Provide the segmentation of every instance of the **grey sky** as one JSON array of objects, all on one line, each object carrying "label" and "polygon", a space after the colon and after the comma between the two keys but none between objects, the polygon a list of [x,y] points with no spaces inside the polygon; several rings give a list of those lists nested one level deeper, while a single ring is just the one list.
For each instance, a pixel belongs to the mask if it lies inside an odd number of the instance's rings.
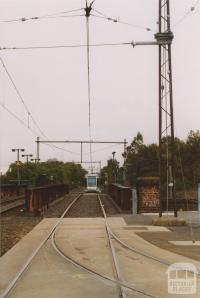
[{"label": "grey sky", "polygon": [[[91,48],[91,85],[92,139],[97,140],[116,140],[120,141],[125,138],[130,142],[139,130],[143,133],[145,142],[157,142],[158,130],[158,78],[157,47],[140,47],[123,46],[119,47],[111,47]],[[86,48],[69,49],[32,50],[28,51],[1,51],[0,53],[6,65],[32,114],[49,139],[74,140],[88,139],[88,113]],[[175,133],[178,137],[185,138],[190,129],[200,129],[200,89],[199,84],[200,62],[199,56],[200,50],[200,43],[198,38],[200,34],[200,2],[194,12],[190,14],[177,26],[173,27],[194,4],[196,0],[171,0],[171,17],[172,27],[175,37],[173,44],[173,67],[174,87]],[[109,16],[114,17],[126,22],[152,28],[150,32],[140,29],[91,17],[91,43],[112,42],[123,42],[152,40],[157,27],[158,0],[96,0],[94,8]],[[81,17],[71,18],[45,19],[22,22],[0,23],[0,47],[19,46],[30,46],[80,44],[86,44],[85,18]],[[0,0],[0,20],[39,16],[84,7],[85,1],[79,0],[27,0]],[[35,154],[36,148],[35,141],[37,137],[0,107],[1,143],[1,156],[0,165],[1,171],[5,171],[10,163],[16,160],[16,155],[11,152],[11,148],[24,147],[27,153]],[[27,123],[27,114],[9,81],[1,64],[0,66],[0,103],[6,106],[21,119]],[[79,161],[81,156],[58,150],[54,151],[49,147],[41,145],[41,157],[42,161],[55,157],[64,161]],[[93,145],[93,160],[102,160],[103,166],[113,150],[117,152],[116,158],[120,160],[123,146],[111,147],[106,150],[100,150],[108,146],[102,145]],[[80,153],[80,149],[78,145],[64,145],[65,149]],[[89,160],[89,146],[84,146],[85,160]],[[30,121],[30,126],[35,130],[34,124]]]}]

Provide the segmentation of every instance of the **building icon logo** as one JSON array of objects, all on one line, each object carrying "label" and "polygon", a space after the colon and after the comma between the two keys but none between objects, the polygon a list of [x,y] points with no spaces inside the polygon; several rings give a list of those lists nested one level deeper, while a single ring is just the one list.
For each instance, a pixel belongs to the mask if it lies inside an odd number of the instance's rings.
[{"label": "building icon logo", "polygon": [[196,268],[193,264],[189,263],[174,263],[169,266],[167,271],[168,279],[168,293],[171,294],[181,294],[186,295],[195,294],[197,291],[197,274],[198,272]]}]

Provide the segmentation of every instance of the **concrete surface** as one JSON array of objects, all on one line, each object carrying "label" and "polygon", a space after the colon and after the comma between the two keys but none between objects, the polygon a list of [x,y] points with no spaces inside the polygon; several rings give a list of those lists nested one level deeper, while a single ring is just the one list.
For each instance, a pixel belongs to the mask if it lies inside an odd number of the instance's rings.
[{"label": "concrete surface", "polygon": [[200,246],[200,241],[194,241],[196,242],[190,241],[168,241],[171,243],[175,245],[188,246]]},{"label": "concrete surface", "polygon": [[[95,277],[91,274],[63,259],[53,248],[49,240],[43,248],[42,248],[9,296],[17,298],[55,298],[59,297],[82,298],[104,298],[119,297],[116,286],[109,282]],[[112,259],[105,228],[105,223],[103,218],[65,218],[57,230],[55,241],[61,251],[68,256],[87,267],[111,278],[115,278],[115,274]],[[124,248],[113,239],[113,244],[115,248],[123,282],[135,288],[158,298],[170,298],[181,297],[178,295],[168,294],[167,287],[167,272],[168,266],[159,263],[130,251]],[[135,225],[131,226],[126,224],[123,218],[119,217],[113,217],[108,219],[110,226],[120,239],[129,245],[154,256],[166,260],[171,264],[179,262],[193,263],[200,272],[200,262],[178,255],[155,246],[141,238],[135,233],[138,231],[145,231],[145,234],[157,233],[157,229],[162,233],[167,235],[171,234],[167,228],[163,227],[154,227],[146,225]],[[33,251],[45,237],[57,220],[58,219],[45,219],[27,235],[14,247],[0,259],[0,294]],[[145,296],[135,292],[126,290],[127,298]],[[192,297],[200,297],[200,279],[198,276],[197,281],[197,292]],[[183,294],[182,297],[189,297]]]}]

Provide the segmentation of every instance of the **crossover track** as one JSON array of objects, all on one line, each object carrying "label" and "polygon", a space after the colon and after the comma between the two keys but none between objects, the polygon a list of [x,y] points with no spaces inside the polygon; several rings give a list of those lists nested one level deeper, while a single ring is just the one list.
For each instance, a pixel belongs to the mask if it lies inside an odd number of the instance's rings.
[{"label": "crossover track", "polygon": [[55,228],[51,236],[51,239],[52,245],[57,252],[62,257],[66,260],[73,264],[77,267],[82,269],[87,272],[101,279],[108,281],[113,284],[115,284],[118,290],[119,296],[119,298],[125,298],[127,297],[125,291],[125,289],[130,290],[136,293],[141,296],[146,297],[156,298],[156,296],[154,296],[131,286],[122,281],[121,278],[120,269],[119,269],[117,256],[113,245],[112,242],[112,236],[109,225],[108,225],[107,221],[107,217],[99,195],[97,195],[98,197],[97,198],[101,207],[106,226],[106,231],[108,239],[109,244],[111,251],[113,263],[114,266],[116,279],[113,279],[107,276],[101,274],[95,271],[90,269],[76,261],[62,252],[57,245],[55,240],[56,238],[56,230],[58,226]]},{"label": "crossover track", "polygon": [[[127,296],[125,290],[129,290],[134,292],[142,297],[147,297],[156,298],[156,297],[143,291],[133,287],[127,284],[122,280],[118,263],[118,259],[113,244],[113,240],[117,241],[120,245],[129,250],[144,257],[160,263],[167,266],[172,265],[168,261],[157,258],[143,251],[140,251],[135,248],[130,246],[119,239],[116,235],[111,229],[107,220],[107,216],[101,198],[99,194],[97,196],[98,201],[105,221],[105,225],[108,241],[110,247],[115,273],[115,279],[111,278],[108,276],[99,273],[84,266],[63,253],[59,248],[56,243],[56,231],[63,219],[67,214],[74,206],[83,195],[83,193],[77,193],[75,198],[68,206],[46,237],[41,243],[35,250],[26,262],[21,269],[16,275],[9,285],[0,296],[2,298],[7,297],[14,288],[30,265],[34,258],[38,253],[42,247],[44,247],[48,240],[51,240],[52,246],[56,252],[63,258],[77,267],[93,275],[101,280],[105,280],[111,284],[116,286],[118,290],[119,298],[126,298]],[[200,275],[200,272],[198,271],[197,275]]]}]

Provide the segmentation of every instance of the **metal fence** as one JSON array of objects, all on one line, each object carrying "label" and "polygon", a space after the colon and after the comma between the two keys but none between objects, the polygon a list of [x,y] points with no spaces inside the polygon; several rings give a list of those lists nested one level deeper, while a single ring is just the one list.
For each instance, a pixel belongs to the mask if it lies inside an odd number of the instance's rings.
[{"label": "metal fence", "polygon": [[118,206],[123,210],[131,210],[132,206],[132,192],[131,188],[127,187],[117,184],[111,184],[109,185],[108,186],[108,193]]},{"label": "metal fence", "polygon": [[1,184],[0,187],[0,198],[4,198],[15,197],[20,196],[25,194],[26,189],[26,185],[20,185],[20,186],[12,184]]},{"label": "metal fence", "polygon": [[49,208],[49,204],[68,193],[69,189],[68,185],[64,184],[52,184],[54,185],[49,185],[40,187],[36,187],[27,189],[26,198],[26,206],[28,211],[30,211],[34,212],[35,216],[41,215]]}]

